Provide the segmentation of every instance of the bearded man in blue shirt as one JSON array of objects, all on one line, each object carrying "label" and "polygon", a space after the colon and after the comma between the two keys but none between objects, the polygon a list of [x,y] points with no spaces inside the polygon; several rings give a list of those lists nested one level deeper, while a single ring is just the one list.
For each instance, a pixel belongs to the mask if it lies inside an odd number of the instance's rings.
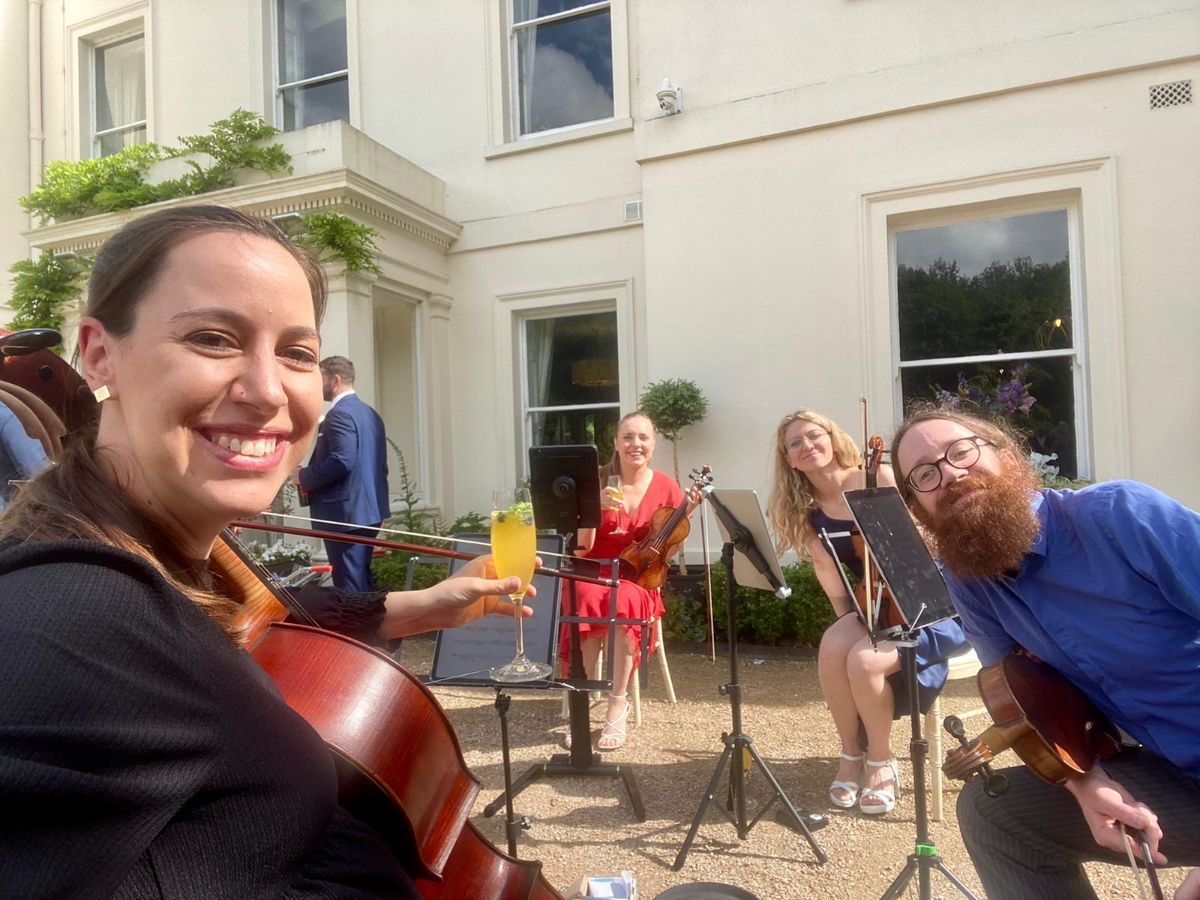
[{"label": "bearded man in blue shirt", "polygon": [[894,437],[891,457],[898,486],[918,520],[926,527],[968,637],[984,665],[993,665],[1012,652],[1026,652],[1053,667],[1141,746],[1129,748],[1059,788],[1023,768],[1006,770],[1010,789],[998,799],[985,796],[978,778],[961,793],[957,811],[964,841],[990,898],[1095,898],[1081,863],[1088,860],[1125,861],[1127,828],[1143,830],[1157,864],[1200,864],[1200,516],[1148,485],[1127,481],[1096,484],[1078,491],[1042,489],[1017,438],[993,422],[952,412],[927,411],[908,418]]}]

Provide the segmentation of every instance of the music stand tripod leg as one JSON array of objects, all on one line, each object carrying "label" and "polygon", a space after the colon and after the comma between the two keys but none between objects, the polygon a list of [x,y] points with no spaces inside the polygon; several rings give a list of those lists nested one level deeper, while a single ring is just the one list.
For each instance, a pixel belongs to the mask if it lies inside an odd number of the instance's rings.
[{"label": "music stand tripod leg", "polygon": [[823,826],[827,823],[823,816],[810,814],[801,815],[791,803],[753,744],[753,739],[743,732],[736,632],[736,602],[733,560],[736,538],[723,546],[722,562],[725,567],[727,590],[726,606],[730,659],[730,683],[720,687],[719,692],[730,697],[733,733],[721,735],[725,746],[685,840],[672,867],[676,871],[682,868],[708,806],[712,802],[721,775],[727,762],[731,766],[729,778],[731,806],[735,814],[729,816],[741,840],[747,839],[751,826],[747,821],[743,760],[745,751],[749,752],[769,781],[776,795],[792,813],[794,823],[804,835],[820,863],[825,863],[828,857],[812,835],[812,830]]},{"label": "music stand tripod leg", "polygon": [[[514,781],[512,786],[485,807],[483,813],[484,817],[490,817],[537,778],[567,777],[600,777],[621,778],[626,789],[637,821],[646,821],[646,810],[631,766],[602,762],[600,755],[590,750],[589,703],[589,692],[594,685],[588,681],[583,665],[579,637],[575,584],[573,580],[569,584],[569,614],[567,618],[571,643],[568,679],[585,687],[568,693],[569,723],[572,736],[572,748],[568,754],[555,754],[546,762],[534,765]],[[573,539],[566,544],[569,552]]]},{"label": "music stand tripod leg", "polygon": [[919,696],[916,651],[918,631],[912,630],[898,636],[898,649],[902,667],[906,672],[910,705],[910,752],[913,768],[913,791],[917,832],[915,850],[909,856],[905,866],[882,896],[880,900],[894,900],[902,895],[914,874],[918,876],[918,895],[921,900],[931,900],[931,870],[939,870],[968,900],[976,900],[975,895],[947,868],[930,839],[925,776],[925,763],[928,753],[928,742],[923,738]]},{"label": "music stand tripod leg", "polygon": [[517,839],[521,831],[529,828],[531,823],[528,817],[515,815],[513,803],[514,792],[511,777],[511,768],[507,721],[507,713],[511,703],[511,696],[504,693],[502,688],[497,687],[495,704],[500,720],[502,744],[502,760],[505,791],[503,795],[506,806],[506,815],[505,831],[509,856],[517,857]]}]

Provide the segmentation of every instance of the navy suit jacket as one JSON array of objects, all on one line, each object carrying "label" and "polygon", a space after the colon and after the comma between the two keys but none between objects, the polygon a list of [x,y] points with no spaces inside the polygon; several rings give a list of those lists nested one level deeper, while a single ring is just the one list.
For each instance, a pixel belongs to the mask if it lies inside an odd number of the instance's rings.
[{"label": "navy suit jacket", "polygon": [[381,523],[389,514],[387,475],[387,447],[383,422],[377,413],[353,393],[338,401],[326,415],[319,429],[316,443],[308,466],[301,469],[299,475],[300,485],[309,494],[311,511],[314,518],[367,525]]}]

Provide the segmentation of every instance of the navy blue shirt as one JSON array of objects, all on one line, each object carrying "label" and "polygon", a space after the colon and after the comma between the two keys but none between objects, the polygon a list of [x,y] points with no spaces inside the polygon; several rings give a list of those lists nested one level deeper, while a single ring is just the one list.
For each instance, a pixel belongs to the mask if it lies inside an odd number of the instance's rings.
[{"label": "navy blue shirt", "polygon": [[1119,480],[1077,490],[1043,490],[1033,502],[1042,530],[1014,577],[960,580],[947,571],[945,576],[970,641],[984,665],[993,664],[1019,646],[1036,655],[1069,680],[1130,735],[1195,778],[1200,778],[1200,515],[1145,484]]}]

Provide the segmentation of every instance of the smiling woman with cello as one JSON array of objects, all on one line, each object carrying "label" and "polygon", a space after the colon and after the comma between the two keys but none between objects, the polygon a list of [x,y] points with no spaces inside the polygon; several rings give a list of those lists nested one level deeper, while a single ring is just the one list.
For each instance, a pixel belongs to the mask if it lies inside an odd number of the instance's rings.
[{"label": "smiling woman with cello", "polygon": [[[801,409],[783,418],[776,430],[773,483],[767,507],[779,554],[792,549],[802,558],[809,558],[837,617],[822,636],[818,657],[819,679],[841,743],[841,762],[828,794],[831,804],[847,810],[857,805],[864,814],[877,815],[893,811],[899,791],[898,771],[889,745],[892,720],[908,712],[907,681],[896,649],[871,642],[857,601],[847,591],[837,567],[845,564],[859,580],[864,574],[862,539],[848,536],[832,538],[836,558],[819,536],[822,529],[834,536],[855,529],[843,492],[867,487],[862,455],[852,439],[836,422],[813,410]],[[946,660],[966,646],[960,626],[951,620],[921,630],[917,652],[921,710],[928,708],[944,684],[947,672]],[[879,485],[893,485],[890,472],[878,470]],[[863,748],[860,736],[860,721],[867,738]]]},{"label": "smiling woman with cello", "polygon": [[[209,570],[209,556],[226,524],[267,507],[312,440],[321,406],[318,329],[326,298],[320,266],[271,224],[220,207],[182,207],[146,216],[127,225],[106,243],[96,258],[78,340],[83,372],[100,405],[97,422],[67,434],[57,464],[24,486],[0,523],[0,677],[6,696],[0,731],[0,895],[7,897],[417,897],[416,887],[388,839],[339,805],[334,757],[315,731],[285,704],[273,684],[238,645],[238,607]],[[507,583],[481,580],[475,586],[507,592]],[[468,607],[482,600],[478,594],[450,603]]]}]

